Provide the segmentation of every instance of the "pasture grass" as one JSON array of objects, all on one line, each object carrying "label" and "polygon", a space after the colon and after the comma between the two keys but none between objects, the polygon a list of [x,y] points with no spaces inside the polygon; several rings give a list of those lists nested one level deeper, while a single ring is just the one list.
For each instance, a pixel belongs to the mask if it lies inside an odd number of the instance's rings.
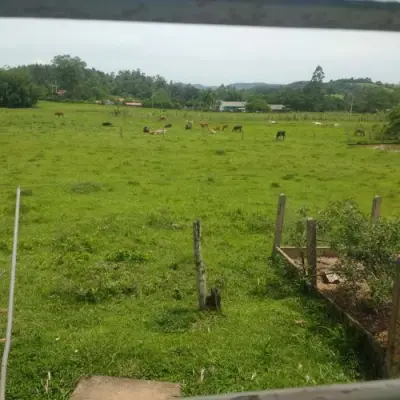
[{"label": "pasture grass", "polygon": [[[270,261],[277,196],[282,192],[287,193],[287,220],[291,220],[299,207],[308,207],[310,215],[334,200],[352,198],[369,211],[373,195],[379,194],[383,197],[382,211],[383,215],[400,215],[398,154],[363,148],[346,148],[346,134],[359,124],[357,117],[329,114],[324,117],[341,123],[340,127],[314,127],[309,120],[283,120],[288,116],[273,116],[279,124],[269,125],[270,116],[239,114],[203,114],[168,111],[168,120],[173,126],[164,137],[142,135],[142,127],[148,124],[153,130],[163,126],[148,110],[125,110],[121,117],[111,117],[112,107],[42,103],[32,110],[0,110],[0,258],[2,262],[1,305],[6,308],[16,186],[22,185],[22,197],[13,343],[10,357],[7,396],[8,400],[67,399],[81,375],[108,375],[179,382],[185,395],[195,395],[343,382],[368,378],[358,351],[354,334],[328,315],[325,306],[317,300],[304,295],[299,284],[282,274],[283,266]],[[192,221],[198,218],[203,222],[203,251],[208,270],[208,283],[222,288],[223,315],[196,311],[195,279],[192,250]],[[214,135],[203,134],[197,124],[192,131],[184,131],[185,119],[244,124],[245,136],[228,131]],[[277,129],[286,131],[286,141],[274,141]],[[65,112],[64,119],[52,115],[57,109]],[[101,127],[103,121],[111,121],[115,127]]]}]

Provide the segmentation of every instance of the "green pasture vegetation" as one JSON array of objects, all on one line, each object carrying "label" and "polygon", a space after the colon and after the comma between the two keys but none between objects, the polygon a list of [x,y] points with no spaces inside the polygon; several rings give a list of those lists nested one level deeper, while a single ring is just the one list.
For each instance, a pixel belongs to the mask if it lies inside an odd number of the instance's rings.
[{"label": "green pasture vegetation", "polygon": [[[397,217],[400,213],[400,166],[398,153],[347,147],[347,138],[360,125],[359,116],[344,114],[227,114],[167,111],[167,122],[157,121],[159,111],[125,108],[119,117],[112,116],[113,107],[90,105],[39,103],[38,108],[18,110],[0,109],[0,146],[0,258],[2,262],[1,303],[6,308],[16,186],[22,185],[22,197],[13,344],[10,355],[7,400],[67,399],[81,376],[97,374],[179,382],[185,395],[206,394],[355,381],[367,377],[353,333],[328,315],[325,305],[303,293],[298,283],[284,275],[282,265],[270,261],[277,197],[282,192],[287,195],[287,223],[296,220],[298,208],[307,207],[309,216],[315,216],[332,201],[351,199],[365,212],[369,212],[373,195],[382,195],[382,214]],[[209,286],[218,285],[222,290],[223,315],[197,311],[192,243],[192,220],[202,219],[204,240],[203,253],[207,267]],[[199,120],[209,120],[212,125],[241,123],[245,129],[244,137],[230,130],[212,136],[198,126]],[[159,130],[166,122],[173,125],[164,136],[142,135],[143,125]],[[384,122],[379,115],[364,115],[362,123],[367,131]],[[275,141],[276,130],[286,130],[286,140]],[[195,121],[193,131],[183,130],[187,118]],[[312,125],[312,119],[327,122],[325,127]],[[111,121],[114,127],[102,127],[104,121]],[[64,111],[64,117],[53,116],[55,111]]]}]

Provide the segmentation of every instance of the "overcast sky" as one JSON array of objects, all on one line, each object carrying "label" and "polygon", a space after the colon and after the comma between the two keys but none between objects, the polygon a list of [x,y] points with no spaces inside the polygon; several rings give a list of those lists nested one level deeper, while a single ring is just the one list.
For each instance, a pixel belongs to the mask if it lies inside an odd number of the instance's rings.
[{"label": "overcast sky", "polygon": [[89,66],[108,72],[124,69],[140,69],[148,75],[161,75],[168,80],[215,85],[243,82],[289,83],[293,81],[310,79],[314,68],[319,64],[323,67],[327,80],[345,77],[367,77],[385,82],[400,83],[400,33],[270,28],[235,27],[191,25],[57,20],[13,19],[0,19],[0,55],[0,64],[9,66],[39,62],[48,63],[56,54],[68,54],[81,57]]}]

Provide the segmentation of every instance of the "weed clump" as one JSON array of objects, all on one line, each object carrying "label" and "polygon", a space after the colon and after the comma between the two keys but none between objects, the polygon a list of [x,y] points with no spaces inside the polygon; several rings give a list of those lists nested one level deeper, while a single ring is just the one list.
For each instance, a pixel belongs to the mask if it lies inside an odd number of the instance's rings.
[{"label": "weed clump", "polygon": [[117,250],[107,253],[105,259],[106,261],[119,263],[120,262],[133,262],[138,263],[148,261],[152,258],[150,254],[141,252],[137,250],[129,250],[123,249],[121,250]]},{"label": "weed clump", "polygon": [[78,194],[88,194],[101,191],[103,189],[102,185],[92,182],[79,182],[81,183],[76,183],[70,186],[69,191]]}]

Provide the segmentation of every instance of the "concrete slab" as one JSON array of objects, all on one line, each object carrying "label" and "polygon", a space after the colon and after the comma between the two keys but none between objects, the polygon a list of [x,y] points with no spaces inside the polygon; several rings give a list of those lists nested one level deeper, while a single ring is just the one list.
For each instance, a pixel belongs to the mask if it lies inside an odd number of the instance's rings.
[{"label": "concrete slab", "polygon": [[180,397],[180,385],[175,383],[154,381],[140,380],[102,376],[94,376],[81,379],[71,397],[70,400],[172,400]]}]

